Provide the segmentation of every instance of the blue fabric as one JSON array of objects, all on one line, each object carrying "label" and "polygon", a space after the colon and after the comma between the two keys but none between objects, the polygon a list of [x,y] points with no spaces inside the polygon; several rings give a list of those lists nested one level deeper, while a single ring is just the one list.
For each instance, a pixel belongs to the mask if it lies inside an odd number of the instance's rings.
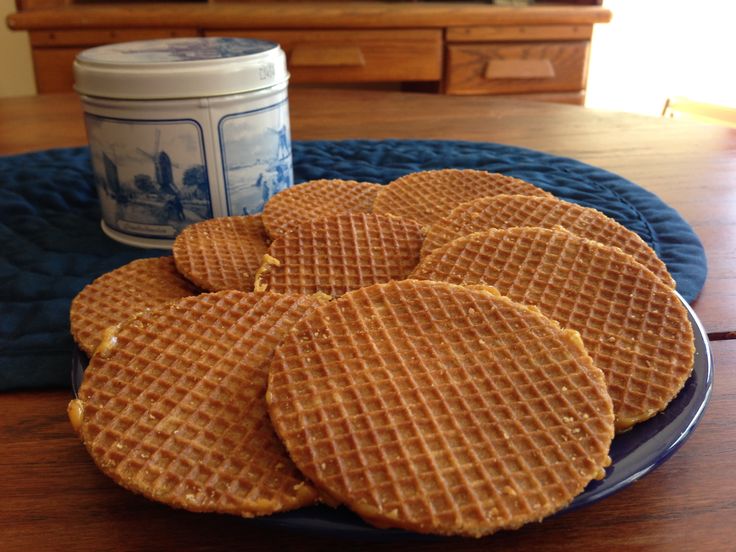
[{"label": "blue fabric", "polygon": [[[73,342],[69,333],[68,313],[71,299],[91,280],[136,258],[166,255],[166,251],[137,249],[114,242],[103,234],[99,225],[101,217],[86,147],[39,152],[0,158],[0,356],[0,390],[69,385]],[[688,224],[676,212],[651,193],[618,176],[580,162],[520,148],[495,144],[451,141],[350,141],[294,142],[295,181],[323,178],[342,178],[386,183],[408,172],[437,168],[474,168],[509,174],[530,181],[562,198],[599,209],[637,233],[652,246],[667,265],[684,299],[692,302],[700,292],[706,278],[706,260],[701,243]]]}]

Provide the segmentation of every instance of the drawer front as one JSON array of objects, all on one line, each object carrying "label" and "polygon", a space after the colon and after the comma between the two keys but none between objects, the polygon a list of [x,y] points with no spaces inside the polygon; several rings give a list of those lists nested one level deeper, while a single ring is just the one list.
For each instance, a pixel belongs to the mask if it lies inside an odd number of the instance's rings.
[{"label": "drawer front", "polygon": [[517,93],[577,91],[585,88],[589,44],[586,40],[578,42],[561,42],[510,44],[496,44],[484,45],[480,44],[452,45],[448,47],[448,59],[446,92],[450,94],[510,94]]},{"label": "drawer front", "polygon": [[367,82],[438,81],[442,75],[442,30],[351,31],[346,30],[312,31],[275,31],[209,31],[209,35],[259,38],[279,43],[286,53],[292,83]]}]

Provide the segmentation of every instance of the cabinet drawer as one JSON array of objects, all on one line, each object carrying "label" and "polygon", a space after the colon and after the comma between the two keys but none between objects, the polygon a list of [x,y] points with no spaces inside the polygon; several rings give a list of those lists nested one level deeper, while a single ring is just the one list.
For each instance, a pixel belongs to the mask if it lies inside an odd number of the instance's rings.
[{"label": "cabinet drawer", "polygon": [[279,43],[287,55],[287,61],[292,83],[358,82],[436,81],[442,78],[442,30],[359,31],[345,30],[311,31],[275,31],[209,31],[208,35],[260,38]]},{"label": "cabinet drawer", "polygon": [[589,42],[585,41],[575,42],[560,42],[512,44],[476,44],[452,45],[448,47],[448,60],[446,92],[450,94],[496,94],[576,91],[585,88]]}]

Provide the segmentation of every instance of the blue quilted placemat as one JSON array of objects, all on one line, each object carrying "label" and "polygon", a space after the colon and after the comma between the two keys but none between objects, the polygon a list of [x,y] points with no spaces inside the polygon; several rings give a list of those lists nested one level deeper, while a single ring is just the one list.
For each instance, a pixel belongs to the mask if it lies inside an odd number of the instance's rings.
[{"label": "blue quilted placemat", "polygon": [[[162,251],[137,249],[116,243],[105,236],[99,226],[100,214],[86,147],[46,151],[0,158],[0,313],[0,390],[69,385],[73,344],[69,331],[68,313],[71,299],[87,284],[100,275],[139,257],[163,255]],[[692,302],[698,295],[706,278],[706,260],[701,243],[688,224],[677,213],[652,194],[618,176],[576,161],[511,146],[453,141],[350,141],[294,142],[295,179],[340,178],[386,183],[408,172],[438,168],[474,168],[509,174],[530,181],[562,198],[599,209],[639,234],[663,258],[685,299]]]}]

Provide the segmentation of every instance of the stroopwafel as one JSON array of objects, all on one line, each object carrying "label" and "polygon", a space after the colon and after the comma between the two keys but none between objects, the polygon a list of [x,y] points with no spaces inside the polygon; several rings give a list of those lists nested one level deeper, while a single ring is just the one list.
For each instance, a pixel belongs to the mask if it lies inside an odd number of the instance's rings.
[{"label": "stroopwafel", "polygon": [[97,466],[120,485],[151,499],[191,511],[229,513],[248,517],[296,508],[314,502],[318,495],[293,466],[270,424],[265,401],[268,367],[275,347],[296,321],[322,301],[308,296],[248,293],[232,290],[190,297],[142,314],[113,328],[87,367],[77,400],[71,401],[68,414]]},{"label": "stroopwafel", "polygon": [[273,239],[283,234],[289,225],[308,221],[343,212],[362,213],[370,213],[376,195],[381,186],[374,183],[335,179],[324,179],[305,182],[286,189],[273,196],[266,204],[263,211],[263,220],[269,236]]},{"label": "stroopwafel", "polygon": [[616,221],[597,210],[550,197],[501,194],[496,196],[475,199],[458,206],[448,215],[433,225],[428,231],[421,252],[423,258],[439,246],[465,235],[494,228],[526,227],[537,227],[552,228],[558,225],[579,236],[605,244],[619,247],[653,272],[668,285],[674,289],[675,284],[666,267],[653,250],[639,236]]},{"label": "stroopwafel", "polygon": [[481,232],[462,237],[440,247],[424,258],[410,277],[462,284],[484,284],[493,286],[513,300],[536,306],[547,316],[580,333],[587,349],[596,364],[605,373],[616,416],[616,429],[623,430],[662,411],[679,391],[692,371],[694,350],[692,328],[685,309],[673,290],[632,257],[619,249],[557,230],[523,227]]},{"label": "stroopwafel", "polygon": [[353,289],[376,283],[405,278],[418,262],[423,237],[419,225],[412,221],[395,217],[361,213],[344,213],[298,224],[272,242],[256,277],[256,291],[273,291],[281,293],[310,293],[322,292],[335,297]]},{"label": "stroopwafel", "polygon": [[361,288],[317,309],[300,320],[276,350],[270,371],[267,400],[272,421],[296,465],[321,489],[378,527],[398,527],[420,532],[477,537],[542,519],[568,504],[592,478],[602,478],[613,433],[613,411],[602,372],[594,366],[575,331],[565,330],[533,309],[486,291],[441,283],[409,280]]},{"label": "stroopwafel", "polygon": [[178,271],[204,290],[215,291],[234,289],[252,292],[255,274],[268,247],[268,238],[260,215],[214,218],[188,226],[178,235],[174,243],[172,251]]},{"label": "stroopwafel", "polygon": [[107,328],[125,320],[141,311],[167,303],[173,300],[199,293],[195,286],[187,280],[177,271],[172,257],[161,257],[136,260],[101,276],[85,287],[72,301],[70,312],[71,332],[78,346],[88,355],[92,355]]},{"label": "stroopwafel", "polygon": [[373,205],[373,212],[379,214],[389,214],[415,220],[424,227],[428,227],[446,215],[457,206],[472,199],[500,194],[519,194],[549,196],[549,193],[534,185],[520,179],[496,173],[467,169],[444,169],[426,171],[408,174],[393,181],[379,190]]}]

